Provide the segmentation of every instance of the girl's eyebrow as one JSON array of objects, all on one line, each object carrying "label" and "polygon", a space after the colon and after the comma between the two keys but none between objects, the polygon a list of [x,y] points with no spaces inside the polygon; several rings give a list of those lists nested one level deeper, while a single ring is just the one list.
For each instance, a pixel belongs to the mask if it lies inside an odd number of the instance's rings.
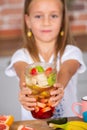
[{"label": "girl's eyebrow", "polygon": [[[36,14],[41,13],[45,13],[42,11],[35,11],[32,13]],[[58,11],[52,11],[49,13],[58,13],[58,14],[62,12]]]}]

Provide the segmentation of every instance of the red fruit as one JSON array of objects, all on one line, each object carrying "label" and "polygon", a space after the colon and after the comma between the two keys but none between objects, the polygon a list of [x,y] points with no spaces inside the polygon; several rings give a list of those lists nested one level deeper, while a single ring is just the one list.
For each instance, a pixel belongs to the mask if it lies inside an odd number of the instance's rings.
[{"label": "red fruit", "polygon": [[35,129],[28,126],[20,125],[19,126],[17,130],[35,130]]},{"label": "red fruit", "polygon": [[52,67],[50,67],[45,70],[45,74],[48,75],[52,72]]},{"label": "red fruit", "polygon": [[14,117],[11,115],[5,116],[7,115],[0,115],[0,123],[3,123],[8,125],[8,127],[9,125],[10,127],[13,122],[14,121]]},{"label": "red fruit", "polygon": [[37,69],[36,68],[32,68],[30,74],[35,75],[37,74]]},{"label": "red fruit", "polygon": [[37,106],[41,108],[43,108],[47,105],[45,103],[37,102]]},{"label": "red fruit", "polygon": [[51,108],[50,107],[46,107],[42,109],[42,111],[43,113],[51,110]]},{"label": "red fruit", "polygon": [[9,126],[4,123],[0,123],[0,130],[9,130]]}]

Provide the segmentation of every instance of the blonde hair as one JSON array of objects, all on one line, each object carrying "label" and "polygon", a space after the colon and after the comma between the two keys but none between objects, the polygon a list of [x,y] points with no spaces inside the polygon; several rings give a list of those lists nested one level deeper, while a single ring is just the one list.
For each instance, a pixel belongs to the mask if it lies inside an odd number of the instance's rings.
[{"label": "blonde hair", "polygon": [[[61,0],[61,1],[63,4],[63,15],[62,22],[62,26],[60,30],[61,33],[62,29],[64,31],[64,35],[62,36],[59,34],[56,44],[55,49],[55,60],[57,57],[58,52],[60,52],[61,57],[67,44],[74,44],[74,41],[72,37],[71,36],[69,28],[69,22],[68,15],[67,11],[66,2],[65,0]],[[29,52],[34,61],[40,61],[38,54],[38,49],[35,43],[34,37],[33,35],[30,39],[27,35],[28,29],[26,25],[25,20],[24,21],[25,14],[29,15],[29,6],[32,1],[33,0],[25,0],[24,7],[23,22],[23,29],[24,39],[24,43],[26,43],[25,46]]]}]

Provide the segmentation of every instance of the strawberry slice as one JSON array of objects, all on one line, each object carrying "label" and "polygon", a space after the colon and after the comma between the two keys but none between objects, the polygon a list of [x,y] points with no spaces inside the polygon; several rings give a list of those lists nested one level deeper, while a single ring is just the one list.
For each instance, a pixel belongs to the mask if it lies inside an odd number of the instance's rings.
[{"label": "strawberry slice", "polygon": [[46,107],[42,109],[42,112],[46,112],[51,110],[51,107]]},{"label": "strawberry slice", "polygon": [[17,130],[35,130],[35,129],[28,126],[23,125],[19,125]]},{"label": "strawberry slice", "polygon": [[41,108],[43,108],[47,105],[45,103],[37,102],[37,106]]},{"label": "strawberry slice", "polygon": [[40,108],[37,106],[36,105],[35,109],[36,114],[38,112]]},{"label": "strawberry slice", "polygon": [[46,69],[45,72],[46,75],[49,75],[52,71],[53,70],[52,67],[50,67]]}]

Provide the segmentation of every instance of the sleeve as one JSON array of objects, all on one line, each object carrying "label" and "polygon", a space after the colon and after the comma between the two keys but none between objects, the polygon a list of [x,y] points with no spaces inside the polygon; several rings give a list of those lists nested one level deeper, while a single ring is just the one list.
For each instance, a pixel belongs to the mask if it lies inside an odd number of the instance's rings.
[{"label": "sleeve", "polygon": [[9,65],[5,70],[5,74],[8,76],[12,77],[13,76],[17,76],[15,70],[13,66],[13,64],[19,61],[21,61],[25,62],[29,64],[31,62],[31,58],[26,54],[28,53],[25,53],[24,49],[20,49],[18,50],[14,53],[12,57]]},{"label": "sleeve", "polygon": [[62,63],[67,60],[69,60],[73,59],[78,61],[81,65],[77,72],[79,73],[83,73],[86,69],[86,67],[84,63],[82,54],[81,50],[77,47],[72,45],[68,45],[65,50],[61,60]]}]

